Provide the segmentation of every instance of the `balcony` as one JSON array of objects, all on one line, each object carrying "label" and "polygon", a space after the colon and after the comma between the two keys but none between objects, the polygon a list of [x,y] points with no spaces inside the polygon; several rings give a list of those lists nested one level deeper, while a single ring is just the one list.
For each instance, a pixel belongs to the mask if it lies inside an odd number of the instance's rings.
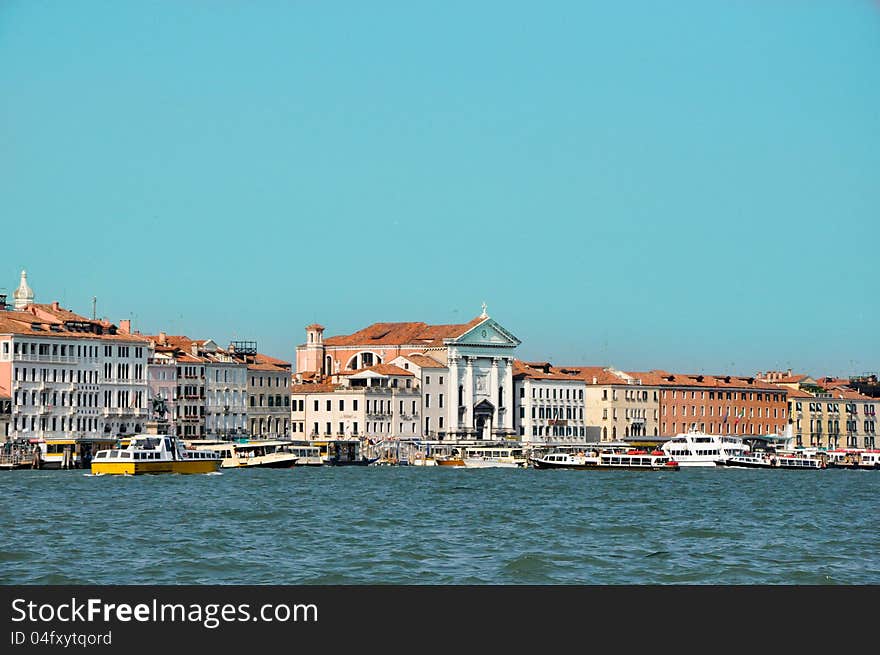
[{"label": "balcony", "polygon": [[89,361],[96,361],[96,358],[65,355],[35,354],[13,353],[13,361],[52,363],[69,363],[74,364]]}]

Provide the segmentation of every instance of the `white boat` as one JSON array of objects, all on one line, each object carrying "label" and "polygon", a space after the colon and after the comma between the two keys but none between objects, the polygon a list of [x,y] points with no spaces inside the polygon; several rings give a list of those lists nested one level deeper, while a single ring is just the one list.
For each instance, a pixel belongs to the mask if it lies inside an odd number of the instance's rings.
[{"label": "white boat", "polygon": [[249,441],[245,443],[231,442],[224,442],[209,444],[203,444],[195,446],[196,450],[216,452],[222,459],[222,468],[292,468],[297,462],[298,456],[286,450],[288,443],[280,440],[263,440],[261,441]]},{"label": "white boat", "polygon": [[684,433],[680,433],[665,443],[661,449],[666,455],[677,462],[681,467],[713,467],[723,464],[727,459],[747,453],[749,449],[740,437],[725,435],[717,435],[707,434],[694,429]]},{"label": "white boat", "polygon": [[846,449],[833,449],[825,452],[828,467],[855,470],[880,470],[880,450]]},{"label": "white boat", "polygon": [[320,450],[317,446],[297,445],[288,445],[285,450],[297,457],[295,466],[321,466],[325,463],[322,458]]},{"label": "white boat", "polygon": [[826,466],[825,460],[813,454],[803,453],[776,453],[759,451],[761,452],[749,453],[735,456],[725,460],[723,466],[735,468],[784,469],[799,470],[824,470]]},{"label": "white boat", "polygon": [[676,471],[680,469],[678,463],[661,451],[649,451],[641,449],[610,448],[599,452],[593,451],[585,453],[552,452],[538,458],[532,458],[532,463],[536,469],[564,469],[587,470],[615,469],[630,470],[657,470]]},{"label": "white boat", "polygon": [[465,448],[463,460],[464,468],[525,468],[528,462],[521,448],[482,446]]}]

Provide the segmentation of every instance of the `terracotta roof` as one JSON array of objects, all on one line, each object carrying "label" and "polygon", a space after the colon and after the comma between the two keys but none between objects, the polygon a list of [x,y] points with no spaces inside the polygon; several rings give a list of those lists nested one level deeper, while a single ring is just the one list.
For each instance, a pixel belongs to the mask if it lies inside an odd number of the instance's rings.
[{"label": "terracotta roof", "polygon": [[579,381],[588,384],[593,384],[595,378],[595,384],[626,384],[626,381],[605,367],[587,366],[553,366],[548,362],[526,362],[514,359],[514,378]]},{"label": "terracotta roof", "polygon": [[434,358],[424,354],[413,353],[408,355],[403,356],[403,357],[421,368],[447,368],[446,364],[442,363]]},{"label": "terracotta roof", "polygon": [[340,388],[340,385],[330,382],[318,383],[294,384],[290,386],[290,390],[291,394],[328,393]]},{"label": "terracotta roof", "polygon": [[862,401],[878,401],[878,399],[862,394],[857,391],[844,386],[840,386],[830,390],[833,396],[840,399]]},{"label": "terracotta roof", "polygon": [[443,345],[443,340],[449,338],[457,338],[488,318],[478,317],[465,324],[443,325],[428,325],[422,322],[380,323],[375,323],[361,330],[350,335],[335,336],[324,339],[324,344],[328,346],[415,345],[426,345],[436,346]]},{"label": "terracotta roof", "polygon": [[391,364],[377,364],[372,366],[350,371],[344,371],[334,374],[349,376],[368,371],[387,376],[406,376],[411,377],[415,376],[412,372]]},{"label": "terracotta roof", "polygon": [[255,357],[256,363],[267,364],[273,364],[279,366],[291,367],[291,362],[260,353],[257,353]]},{"label": "terracotta roof", "polygon": [[785,388],[788,394],[788,398],[809,398],[813,399],[814,395],[808,392],[799,389]]},{"label": "terracotta roof", "polygon": [[290,373],[289,366],[282,366],[272,363],[262,363],[258,362],[256,363],[247,363],[247,369],[250,370],[267,371],[271,372]]},{"label": "terracotta roof", "polygon": [[820,386],[827,388],[838,387],[845,387],[849,386],[850,382],[848,379],[835,378],[830,376],[824,376],[826,377],[817,378],[816,383]]},{"label": "terracotta roof", "polygon": [[140,336],[120,333],[112,334],[105,332],[106,327],[95,321],[72,319],[82,323],[87,323],[99,332],[89,331],[81,331],[69,329],[64,321],[52,318],[41,318],[29,311],[0,311],[0,334],[11,334],[33,336],[106,340],[141,343],[146,344],[147,340]]},{"label": "terracotta roof", "polygon": [[777,386],[778,382],[776,384],[762,381],[754,377],[747,376],[673,373],[660,370],[654,370],[646,372],[632,372],[627,375],[641,378],[645,384],[664,386],[715,388],[762,389],[779,391],[783,393],[788,392],[789,388]]}]

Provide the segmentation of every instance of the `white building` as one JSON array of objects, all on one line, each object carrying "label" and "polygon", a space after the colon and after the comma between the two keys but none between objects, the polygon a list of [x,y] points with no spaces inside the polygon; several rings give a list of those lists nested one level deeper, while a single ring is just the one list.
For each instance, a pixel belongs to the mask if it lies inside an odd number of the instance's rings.
[{"label": "white building", "polygon": [[[400,356],[424,355],[444,365],[446,370],[417,371],[421,374],[442,377],[444,389],[430,390],[432,401],[435,394],[443,394],[445,411],[431,414],[427,431],[435,434],[438,440],[481,440],[515,438],[513,365],[515,349],[521,341],[487,315],[484,305],[482,314],[465,324],[433,325],[418,322],[398,323],[377,323],[350,335],[323,338],[324,327],[316,324],[308,326],[306,343],[297,347],[297,372],[326,378],[332,374],[397,361]],[[433,418],[438,420],[435,428]]]},{"label": "white building", "polygon": [[0,387],[8,389],[11,400],[10,435],[15,438],[48,439],[72,438],[79,439],[127,435],[140,431],[149,416],[146,364],[151,353],[148,341],[129,333],[128,323],[124,321],[118,327],[108,322],[87,319],[61,307],[56,302],[49,305],[29,304],[22,311],[0,311]]},{"label": "white building", "polygon": [[393,365],[381,364],[356,371],[347,372],[334,376],[332,380],[321,383],[294,384],[291,388],[291,425],[293,438],[315,440],[365,437],[375,442],[390,439],[420,437],[420,412],[421,402],[418,383],[413,373]]},{"label": "white building", "polygon": [[585,418],[585,383],[579,371],[555,367],[547,362],[522,362],[518,360],[514,363],[514,378],[516,402],[515,425],[520,438],[525,444],[542,445],[582,444],[599,441],[599,430],[594,426],[591,430]]}]

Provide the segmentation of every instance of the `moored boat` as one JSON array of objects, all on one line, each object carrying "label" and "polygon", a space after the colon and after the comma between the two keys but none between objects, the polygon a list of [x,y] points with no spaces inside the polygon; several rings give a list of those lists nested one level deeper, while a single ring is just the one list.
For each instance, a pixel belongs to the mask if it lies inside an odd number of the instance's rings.
[{"label": "moored boat", "polygon": [[165,473],[198,474],[215,472],[220,468],[221,458],[217,453],[185,448],[179,441],[175,444],[171,437],[162,435],[136,435],[130,439],[126,448],[101,450],[96,453],[91,463],[91,472],[95,475],[113,474],[122,475],[154,474]]},{"label": "moored boat", "polygon": [[523,454],[522,448],[487,446],[465,448],[463,463],[466,468],[525,468],[528,464],[528,460]]},{"label": "moored boat", "polygon": [[880,450],[844,449],[835,449],[824,452],[827,462],[827,468],[833,468],[855,470],[880,470]]},{"label": "moored boat", "polygon": [[760,451],[758,452],[742,454],[726,459],[722,466],[733,468],[782,469],[799,470],[822,470],[826,468],[825,460],[812,454],[800,453],[769,453]]},{"label": "moored boat", "polygon": [[213,452],[222,457],[221,468],[290,468],[297,464],[298,459],[297,455],[287,450],[288,442],[277,440],[259,440],[242,443],[234,442],[223,442],[208,444],[201,444],[194,447],[197,451]]},{"label": "moored boat", "polygon": [[661,448],[664,453],[683,467],[714,467],[722,464],[727,459],[747,452],[748,448],[740,437],[708,434],[693,429],[686,433],[680,433],[665,443]]},{"label": "moored boat", "polygon": [[656,470],[678,471],[680,468],[678,463],[659,450],[650,451],[638,449],[607,449],[600,452],[594,450],[587,453],[568,453],[562,452],[550,453],[538,458],[532,458],[531,461],[535,468],[544,469],[552,469],[598,470],[607,469],[638,470]]}]

